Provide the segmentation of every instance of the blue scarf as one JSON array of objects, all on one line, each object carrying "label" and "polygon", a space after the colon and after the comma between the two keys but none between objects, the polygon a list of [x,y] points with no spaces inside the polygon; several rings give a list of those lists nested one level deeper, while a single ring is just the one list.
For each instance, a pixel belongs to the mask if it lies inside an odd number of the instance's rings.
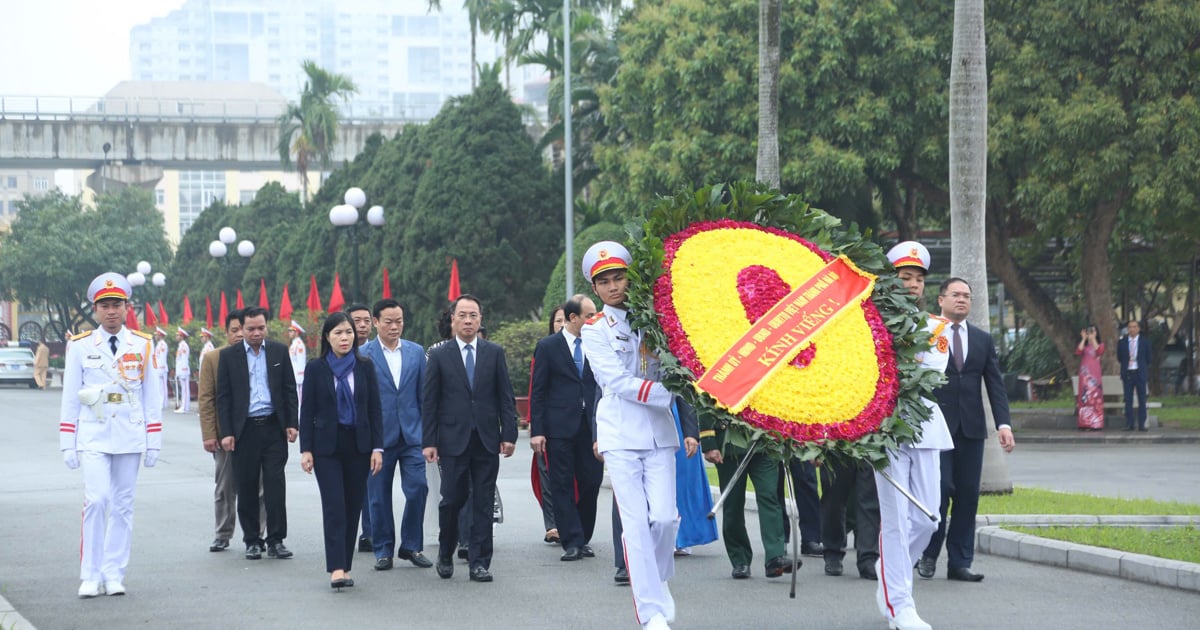
[{"label": "blue scarf", "polygon": [[356,351],[352,350],[344,356],[339,358],[331,352],[325,355],[325,359],[333,374],[337,385],[336,390],[336,397],[338,416],[339,425],[353,426],[356,424],[356,410],[353,392],[350,385],[349,376],[353,373],[356,363]]}]

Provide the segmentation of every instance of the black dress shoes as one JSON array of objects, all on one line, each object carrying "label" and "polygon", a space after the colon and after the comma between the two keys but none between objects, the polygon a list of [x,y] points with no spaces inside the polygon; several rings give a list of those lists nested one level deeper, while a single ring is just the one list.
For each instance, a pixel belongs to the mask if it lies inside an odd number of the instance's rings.
[{"label": "black dress shoes", "polygon": [[358,552],[374,552],[373,547],[372,538],[364,536],[359,538],[358,545]]},{"label": "black dress shoes", "polygon": [[627,569],[621,568],[616,571],[613,579],[616,584],[621,585],[628,585],[630,581]]},{"label": "black dress shoes", "polygon": [[393,566],[393,560],[389,557],[385,557],[381,558],[377,558],[373,568],[378,571],[392,570]]},{"label": "black dress shoes", "polygon": [[245,558],[249,560],[256,560],[261,559],[263,550],[262,546],[256,543],[247,546],[245,553]]},{"label": "black dress shoes", "polygon": [[734,579],[748,579],[751,574],[749,565],[735,565],[731,572],[731,577]]},{"label": "black dress shoes", "polygon": [[411,551],[402,549],[398,551],[397,557],[402,560],[407,560],[415,566],[419,568],[429,568],[433,566],[433,563],[419,551]]},{"label": "black dress shoes", "polygon": [[443,579],[448,579],[452,577],[454,571],[453,558],[449,556],[439,556],[436,565],[436,573]]},{"label": "black dress shoes", "polygon": [[561,561],[576,561],[582,559],[583,557],[581,549],[577,547],[573,547],[571,548],[567,548],[560,558]]},{"label": "black dress shoes", "polygon": [[824,554],[824,548],[821,542],[802,542],[801,544],[800,551],[802,556],[815,557],[822,557]]},{"label": "black dress shoes", "polygon": [[277,543],[268,543],[267,548],[267,553],[268,557],[280,559],[286,559],[291,558],[294,554],[281,542]]},{"label": "black dress shoes", "polygon": [[458,559],[465,560],[469,560],[469,548],[466,546],[459,546],[457,549],[457,555]]},{"label": "black dress shoes", "polygon": [[973,572],[968,568],[957,568],[953,569],[949,569],[947,576],[950,580],[969,582],[981,582],[984,578],[985,575]]},{"label": "black dress shoes", "polygon": [[828,576],[833,576],[835,577],[843,575],[843,563],[842,559],[834,557],[825,557],[824,563],[824,573]]},{"label": "black dress shoes", "polygon": [[790,558],[786,556],[778,556],[768,561],[765,566],[765,573],[766,577],[771,578],[779,577],[785,574],[793,572],[793,564]]},{"label": "black dress shoes", "polygon": [[595,556],[594,550],[590,546],[585,544],[580,548],[580,552],[583,558],[594,558]]},{"label": "black dress shoes", "polygon": [[211,544],[209,548],[209,552],[219,552],[223,551],[229,547],[229,541],[226,539],[216,538]]},{"label": "black dress shoes", "polygon": [[493,582],[493,577],[487,569],[481,566],[478,566],[470,570],[470,580],[474,582]]},{"label": "black dress shoes", "polygon": [[858,571],[861,578],[868,580],[879,580],[874,566],[874,561],[870,564],[859,566]]},{"label": "black dress shoes", "polygon": [[918,574],[925,579],[930,579],[934,577],[936,569],[936,559],[923,555],[922,555],[916,566]]}]

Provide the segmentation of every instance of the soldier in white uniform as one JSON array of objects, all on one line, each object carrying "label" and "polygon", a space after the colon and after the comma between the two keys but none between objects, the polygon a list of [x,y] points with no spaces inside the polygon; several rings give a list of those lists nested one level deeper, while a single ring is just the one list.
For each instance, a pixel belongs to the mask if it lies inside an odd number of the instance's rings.
[{"label": "soldier in white uniform", "polygon": [[623,245],[604,240],[589,248],[583,258],[583,272],[605,305],[582,329],[583,348],[602,394],[596,408],[596,449],[605,461],[620,514],[625,556],[634,598],[636,619],[645,629],[662,630],[675,618],[675,604],[666,582],[674,575],[674,549],[679,520],[676,503],[675,452],[680,446],[671,410],[672,394],[660,383],[660,361],[645,345],[641,333],[630,328],[625,303],[628,281],[625,274],[632,257]]},{"label": "soldier in white uniform", "polygon": [[188,342],[190,335],[184,328],[178,326],[176,335],[178,343],[175,358],[176,397],[179,404],[174,413],[187,413],[190,409],[190,348]]},{"label": "soldier in white uniform", "polygon": [[[931,520],[879,473],[875,472],[881,518],[879,559],[875,568],[879,579],[876,596],[879,609],[892,630],[928,630],[932,627],[918,616],[912,597],[912,575],[915,559],[919,558],[937,527],[937,522]],[[931,416],[923,426],[921,440],[888,453],[889,463],[886,470],[893,479],[908,490],[921,504],[931,509],[940,504],[940,452],[953,449],[953,442],[942,413],[935,400],[923,399],[924,404],[931,410]],[[907,289],[920,300],[923,293],[930,257],[928,250],[916,241],[905,241],[893,247],[887,255]],[[949,353],[949,340],[945,333],[948,320],[929,314],[926,329],[931,334],[930,347],[916,356],[922,367],[942,371],[947,367]]]},{"label": "soldier in white uniform", "polygon": [[126,592],[123,582],[130,555],[135,486],[143,453],[146,467],[154,467],[161,447],[161,410],[163,389],[152,367],[152,341],[150,335],[124,328],[130,285],[123,275],[109,272],[98,276],[90,285],[87,293],[102,328],[74,337],[65,361],[59,435],[64,462],[70,469],[83,468],[84,494],[79,597],[90,598],[103,594],[122,595]]},{"label": "soldier in white uniform", "polygon": [[167,333],[161,328],[156,326],[154,334],[154,350],[152,367],[154,375],[159,379],[162,393],[162,406],[164,410],[169,402],[171,389],[169,385],[168,345],[165,339]]},{"label": "soldier in white uniform", "polygon": [[198,383],[201,376],[205,356],[215,348],[212,342],[213,333],[204,327],[201,327],[200,333],[203,341],[203,344],[199,354],[197,365],[198,365]]},{"label": "soldier in white uniform", "polygon": [[306,346],[303,337],[305,330],[296,321],[292,320],[287,331],[288,336],[291,340],[289,346],[289,353],[293,371],[295,376],[297,391],[297,400],[301,399],[304,369],[307,362],[306,355]]}]

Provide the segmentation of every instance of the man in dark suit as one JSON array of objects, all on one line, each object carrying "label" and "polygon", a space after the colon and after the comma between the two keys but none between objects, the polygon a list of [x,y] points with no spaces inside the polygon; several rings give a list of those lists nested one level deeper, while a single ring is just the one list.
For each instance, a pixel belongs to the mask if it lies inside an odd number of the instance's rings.
[{"label": "man in dark suit", "polygon": [[[250,306],[242,314],[243,342],[222,349],[218,362],[217,387],[217,410],[223,449],[232,453],[238,497],[256,496],[261,481],[267,516],[266,550],[270,558],[289,558],[294,554],[282,543],[287,534],[284,467],[288,457],[288,442],[294,442],[298,435],[298,408],[295,381],[287,346],[266,339],[267,313],[265,309]],[[260,539],[259,510],[254,501],[237,501],[237,510],[245,544],[247,559],[261,559],[264,541]]]},{"label": "man in dark suit", "polygon": [[[970,312],[972,296],[969,284],[961,278],[950,278],[941,285],[938,300],[942,316],[950,321],[947,333],[950,340],[950,360],[946,370],[947,383],[935,391],[938,404],[944,414],[955,448],[941,453],[941,522],[918,563],[918,572],[924,579],[933,577],[939,553],[944,540],[947,548],[949,580],[980,582],[984,576],[971,571],[975,544],[975,522],[979,496],[984,447],[987,431],[981,386],[985,384],[1001,448],[1010,453],[1015,444],[1010,425],[1008,403],[999,368],[997,355],[990,333],[965,322]],[[946,521],[951,502],[954,518],[947,528]]]},{"label": "man in dark suit", "polygon": [[535,347],[530,402],[531,419],[530,442],[535,454],[546,452],[549,460],[550,491],[553,498],[554,518],[564,551],[561,561],[572,561],[594,556],[589,544],[595,527],[598,491],[603,477],[603,465],[593,455],[592,417],[595,411],[596,383],[583,351],[580,333],[584,323],[597,311],[594,302],[583,295],[576,295],[564,304],[565,323],[561,331],[540,340]]},{"label": "man in dark suit", "polygon": [[510,458],[514,450],[517,434],[515,400],[502,347],[478,337],[481,321],[481,306],[477,298],[466,293],[453,302],[451,309],[452,340],[431,350],[426,368],[422,407],[424,456],[428,462],[440,462],[442,499],[439,505],[439,550],[436,572],[446,580],[454,574],[452,561],[458,538],[458,514],[470,491],[472,498],[472,517],[468,558],[471,581],[490,582],[493,578],[489,571],[492,554],[492,513],[499,462],[498,453]]},{"label": "man in dark suit", "polygon": [[381,473],[368,478],[367,488],[371,514],[372,539],[376,560],[374,569],[387,570],[393,567],[392,555],[396,548],[396,535],[392,496],[393,480],[398,465],[405,502],[401,524],[398,557],[420,568],[431,568],[433,563],[423,555],[423,523],[428,487],[421,448],[423,431],[421,413],[425,366],[425,351],[420,345],[401,338],[404,327],[404,309],[395,299],[385,299],[375,303],[372,314],[378,337],[362,346],[362,352],[372,360],[378,378],[383,420],[383,467]]},{"label": "man in dark suit", "polygon": [[1138,398],[1137,431],[1147,431],[1146,423],[1147,417],[1146,401],[1147,397],[1147,376],[1152,362],[1151,355],[1152,351],[1149,339],[1140,335],[1140,323],[1135,319],[1130,319],[1127,325],[1127,335],[1120,340],[1117,346],[1117,354],[1121,369],[1125,407],[1126,424],[1123,430],[1133,432],[1135,425],[1133,407],[1133,398],[1135,390]]}]

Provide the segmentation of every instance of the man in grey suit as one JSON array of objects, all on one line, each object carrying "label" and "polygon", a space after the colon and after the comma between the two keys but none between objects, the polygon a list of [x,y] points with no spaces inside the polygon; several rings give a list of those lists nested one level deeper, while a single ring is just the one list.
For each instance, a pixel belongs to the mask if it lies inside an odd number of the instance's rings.
[{"label": "man in grey suit", "polygon": [[439,576],[448,580],[453,574],[452,560],[458,538],[458,514],[471,492],[472,519],[468,559],[471,581],[491,582],[493,578],[489,571],[492,554],[492,513],[500,453],[509,458],[514,451],[517,434],[515,400],[502,347],[478,337],[482,319],[480,302],[473,296],[464,293],[451,306],[452,340],[431,350],[426,368],[422,406],[424,456],[428,462],[440,462],[442,499],[439,505],[439,551],[436,565]]},{"label": "man in grey suit", "polygon": [[425,353],[420,345],[401,338],[404,327],[404,309],[395,299],[385,299],[375,303],[371,313],[378,337],[362,346],[361,351],[372,360],[378,377],[383,421],[383,467],[380,473],[369,477],[367,482],[376,570],[387,570],[393,567],[392,555],[395,550],[396,536],[392,497],[393,481],[398,465],[405,502],[401,524],[398,557],[420,568],[432,568],[432,562],[423,555],[423,521],[428,487],[421,448],[423,431],[421,413],[425,366]]}]

